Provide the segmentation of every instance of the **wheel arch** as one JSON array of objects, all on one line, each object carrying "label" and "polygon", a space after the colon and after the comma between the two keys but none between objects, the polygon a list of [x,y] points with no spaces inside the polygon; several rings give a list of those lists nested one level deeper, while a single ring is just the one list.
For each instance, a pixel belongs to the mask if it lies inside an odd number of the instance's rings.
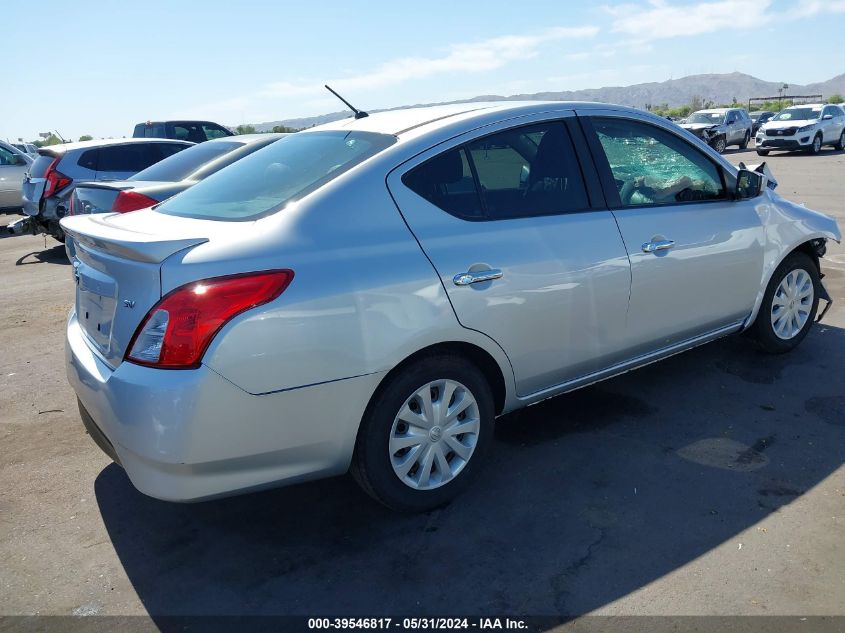
[{"label": "wheel arch", "polygon": [[821,274],[820,258],[824,255],[826,239],[831,239],[830,235],[819,232],[803,238],[790,248],[784,249],[777,259],[772,261],[764,272],[764,276],[752,312],[743,327],[743,331],[749,328],[754,324],[760,308],[764,294],[775,272],[784,260],[794,253],[801,252],[809,256],[815,265],[817,270]]},{"label": "wheel arch", "polygon": [[493,393],[495,414],[499,415],[504,411],[507,400],[508,390],[504,370],[493,356],[488,351],[477,345],[463,341],[445,341],[426,346],[407,356],[384,375],[371,396],[364,415],[368,414],[372,406],[391,379],[406,367],[427,357],[447,354],[456,355],[466,359],[477,367],[485,377]]}]

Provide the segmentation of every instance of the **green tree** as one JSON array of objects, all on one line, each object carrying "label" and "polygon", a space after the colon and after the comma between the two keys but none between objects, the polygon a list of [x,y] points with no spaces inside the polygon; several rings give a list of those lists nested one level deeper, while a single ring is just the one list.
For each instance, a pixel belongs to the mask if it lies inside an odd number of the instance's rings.
[{"label": "green tree", "polygon": [[838,94],[833,94],[827,99],[827,103],[834,104],[842,104],[845,100],[842,95]]},{"label": "green tree", "polygon": [[237,135],[246,134],[252,134],[256,133],[255,127],[252,125],[245,124],[247,125],[242,124],[237,126],[236,131]]},{"label": "green tree", "polygon": [[93,136],[89,135],[81,135],[79,139],[80,142],[84,141],[88,141],[93,140]]},{"label": "green tree", "polygon": [[270,130],[274,133],[293,133],[299,130],[295,128],[289,127],[281,125],[276,125]]}]

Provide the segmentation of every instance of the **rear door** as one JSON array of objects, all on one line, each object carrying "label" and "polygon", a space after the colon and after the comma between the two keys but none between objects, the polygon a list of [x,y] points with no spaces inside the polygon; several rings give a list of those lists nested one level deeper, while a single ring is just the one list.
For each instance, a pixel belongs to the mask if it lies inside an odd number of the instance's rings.
[{"label": "rear door", "polygon": [[580,163],[575,147],[587,150],[574,115],[570,112],[522,118],[520,124],[502,123],[459,137],[425,152],[388,175],[388,185],[398,207],[435,268],[462,326],[485,333],[503,348],[513,365],[518,395],[524,396],[588,374],[614,362],[619,356],[630,283],[629,261],[612,213],[605,208],[592,165]]},{"label": "rear door", "polygon": [[627,114],[606,110],[586,117],[585,124],[608,199],[630,255],[632,283],[626,330],[633,357],[740,323],[751,313],[762,275],[765,232],[755,207],[759,200],[733,200],[721,168],[711,157],[665,126],[636,119]]}]

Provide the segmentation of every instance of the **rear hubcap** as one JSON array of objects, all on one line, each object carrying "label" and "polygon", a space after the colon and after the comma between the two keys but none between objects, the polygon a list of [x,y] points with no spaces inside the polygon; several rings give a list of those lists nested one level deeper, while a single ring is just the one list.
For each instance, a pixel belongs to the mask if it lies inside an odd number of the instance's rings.
[{"label": "rear hubcap", "polygon": [[394,419],[389,438],[389,454],[393,471],[403,483],[416,490],[429,490],[442,486],[457,476],[467,465],[476,447],[480,428],[480,416],[477,401],[469,390],[456,380],[440,379],[422,386],[407,399]]},{"label": "rear hubcap", "polygon": [[812,309],[814,297],[814,288],[812,278],[804,269],[796,269],[789,272],[780,283],[773,297],[771,311],[771,322],[775,335],[782,340],[788,340],[793,338],[801,332],[808,320]]}]

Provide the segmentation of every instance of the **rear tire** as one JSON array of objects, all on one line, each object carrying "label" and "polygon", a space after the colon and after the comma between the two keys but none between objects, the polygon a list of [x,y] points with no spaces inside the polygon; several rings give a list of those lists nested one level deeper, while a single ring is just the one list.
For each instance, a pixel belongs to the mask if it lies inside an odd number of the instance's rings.
[{"label": "rear tire", "polygon": [[770,150],[758,149],[756,151],[759,156],[768,156],[770,152]]},{"label": "rear tire", "polygon": [[740,143],[739,148],[741,150],[746,150],[749,144],[751,136],[749,132],[746,131],[743,141]]},{"label": "rear tire", "polygon": [[843,130],[837,142],[834,146],[834,147],[837,151],[841,151],[845,150],[845,130]]},{"label": "rear tire", "polygon": [[792,252],[777,268],[771,278],[765,292],[757,317],[749,332],[763,351],[774,354],[784,353],[792,350],[804,339],[812,326],[816,316],[821,289],[819,272],[814,261],[804,252]]},{"label": "rear tire", "polygon": [[376,500],[397,511],[421,512],[444,505],[461,493],[478,474],[493,439],[494,401],[490,386],[479,369],[459,356],[450,354],[437,354],[421,358],[389,377],[369,405],[361,423],[350,471],[359,485]]}]

